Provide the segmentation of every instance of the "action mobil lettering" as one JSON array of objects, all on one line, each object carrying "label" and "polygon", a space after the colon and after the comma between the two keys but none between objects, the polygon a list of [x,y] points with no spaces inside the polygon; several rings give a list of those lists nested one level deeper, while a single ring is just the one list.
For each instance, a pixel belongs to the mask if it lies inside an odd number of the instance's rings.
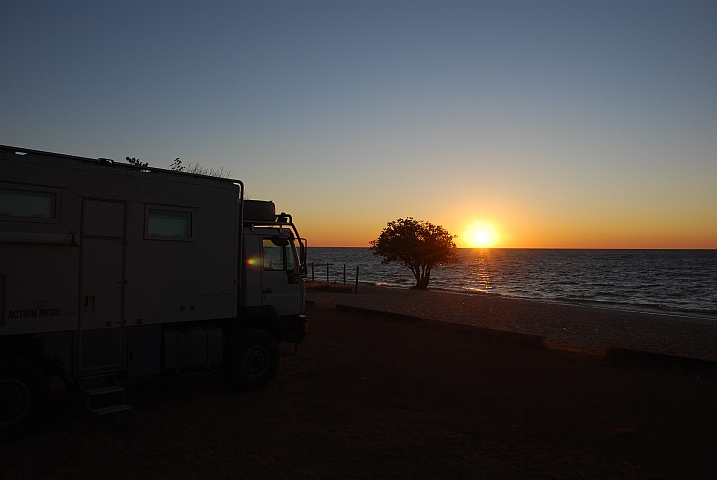
[{"label": "action mobil lettering", "polygon": [[62,316],[61,309],[59,308],[53,308],[49,309],[21,310],[12,310],[8,312],[8,318],[13,319],[29,318],[46,317],[51,317]]}]

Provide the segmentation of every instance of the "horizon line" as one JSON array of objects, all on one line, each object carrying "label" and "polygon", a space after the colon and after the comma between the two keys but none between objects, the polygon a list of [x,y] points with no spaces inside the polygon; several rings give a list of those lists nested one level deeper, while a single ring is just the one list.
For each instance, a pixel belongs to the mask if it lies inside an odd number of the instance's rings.
[{"label": "horizon line", "polygon": [[[535,250],[717,250],[717,247],[456,247],[457,249],[466,250],[522,250],[526,249]],[[309,246],[306,248],[364,248],[369,249],[372,247],[358,246]]]}]

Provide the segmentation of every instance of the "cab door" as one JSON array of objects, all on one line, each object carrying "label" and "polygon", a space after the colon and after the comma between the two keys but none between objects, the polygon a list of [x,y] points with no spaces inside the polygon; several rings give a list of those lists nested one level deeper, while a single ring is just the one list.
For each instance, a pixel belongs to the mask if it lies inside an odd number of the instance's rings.
[{"label": "cab door", "polygon": [[280,316],[298,314],[302,311],[301,283],[295,274],[296,262],[292,244],[288,239],[275,236],[262,237],[262,257],[263,261],[262,278],[262,305],[274,306]]}]

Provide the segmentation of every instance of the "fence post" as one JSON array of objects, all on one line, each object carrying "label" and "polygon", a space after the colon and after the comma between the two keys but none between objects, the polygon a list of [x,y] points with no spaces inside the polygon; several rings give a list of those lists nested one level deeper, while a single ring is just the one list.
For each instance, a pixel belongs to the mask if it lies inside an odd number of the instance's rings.
[{"label": "fence post", "polygon": [[358,292],[359,271],[359,266],[357,265],[356,269],[355,288],[354,293],[357,294]]},{"label": "fence post", "polygon": [[346,285],[346,264],[344,264],[343,267],[343,284]]},{"label": "fence post", "polygon": [[315,273],[314,268],[314,264],[313,260],[311,264],[312,278],[312,282],[315,282]]},{"label": "fence post", "polygon": [[327,282],[328,283],[330,283],[329,278],[329,269],[330,263],[327,263],[326,266]]}]

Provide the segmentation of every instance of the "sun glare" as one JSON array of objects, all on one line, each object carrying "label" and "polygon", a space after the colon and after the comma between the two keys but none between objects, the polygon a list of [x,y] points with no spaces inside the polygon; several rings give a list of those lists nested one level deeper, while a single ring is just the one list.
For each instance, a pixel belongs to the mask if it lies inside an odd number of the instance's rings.
[{"label": "sun glare", "polygon": [[476,248],[489,248],[495,245],[499,238],[498,232],[493,225],[483,222],[478,222],[469,226],[465,233],[464,237],[469,247]]}]

